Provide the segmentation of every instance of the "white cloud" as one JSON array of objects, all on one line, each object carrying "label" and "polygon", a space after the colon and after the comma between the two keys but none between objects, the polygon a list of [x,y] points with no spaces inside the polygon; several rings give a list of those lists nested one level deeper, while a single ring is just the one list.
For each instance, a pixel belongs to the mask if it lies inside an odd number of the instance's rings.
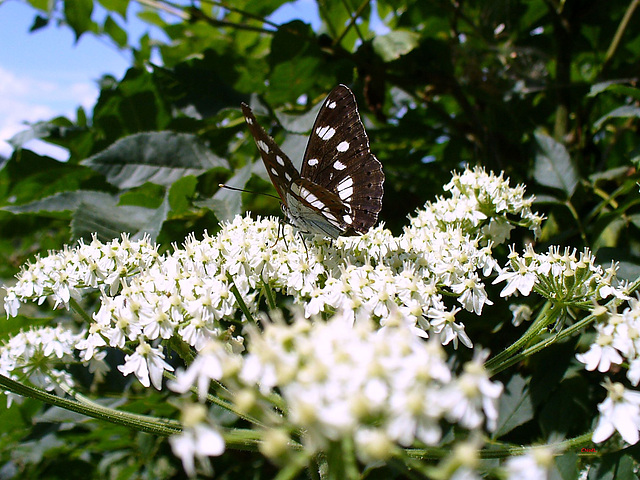
[{"label": "white cloud", "polygon": [[[94,105],[98,95],[98,86],[92,82],[80,82],[70,83],[61,78],[53,81],[54,75],[48,76],[44,72],[36,78],[26,75],[18,75],[0,67],[0,155],[9,156],[12,152],[12,148],[7,142],[11,137],[20,132],[28,129],[27,123],[48,120],[58,115],[65,115],[75,120],[75,112],[78,105],[89,108]],[[67,159],[67,152],[59,147],[35,139],[24,146],[39,153],[61,160]]]}]

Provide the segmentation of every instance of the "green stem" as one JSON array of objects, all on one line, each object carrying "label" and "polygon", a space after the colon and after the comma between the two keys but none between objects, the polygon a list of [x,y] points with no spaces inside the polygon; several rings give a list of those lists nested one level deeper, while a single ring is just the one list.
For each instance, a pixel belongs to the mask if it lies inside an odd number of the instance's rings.
[{"label": "green stem", "polygon": [[262,281],[266,298],[267,298],[267,302],[270,310],[274,310],[278,307],[277,306],[273,292],[268,284],[263,279]]},{"label": "green stem", "polygon": [[[577,448],[592,444],[591,440],[593,432],[587,432],[577,437],[559,442],[542,445],[528,446],[501,444],[494,444],[480,450],[478,455],[483,459],[491,459],[506,458],[523,454],[531,450],[543,448],[551,448],[559,454]],[[426,460],[439,460],[451,454],[451,447],[428,447],[424,449],[405,449],[405,453],[410,457]]]},{"label": "green stem", "polygon": [[500,353],[486,362],[485,367],[487,370],[492,371],[504,361],[512,356],[516,352],[523,348],[545,328],[547,327],[554,318],[556,312],[552,306],[551,302],[547,301],[541,310],[536,319],[522,336],[515,342]]},{"label": "green stem", "polygon": [[88,315],[80,305],[74,298],[70,298],[69,302],[70,306],[74,312],[75,312],[88,324],[89,324],[93,323],[93,319]]},{"label": "green stem", "polygon": [[254,319],[244,301],[234,282],[233,277],[229,274],[227,274],[227,278],[231,284],[231,291],[236,299],[241,310],[245,316],[248,321],[254,324],[256,323]]},{"label": "green stem", "polygon": [[139,431],[161,436],[167,436],[180,433],[182,429],[180,423],[174,420],[145,416],[116,410],[102,406],[83,397],[82,401],[73,400],[62,398],[38,388],[27,386],[0,374],[0,386],[4,389],[22,396],[35,399],[46,403],[55,406],[84,415],[111,423],[121,425]]}]

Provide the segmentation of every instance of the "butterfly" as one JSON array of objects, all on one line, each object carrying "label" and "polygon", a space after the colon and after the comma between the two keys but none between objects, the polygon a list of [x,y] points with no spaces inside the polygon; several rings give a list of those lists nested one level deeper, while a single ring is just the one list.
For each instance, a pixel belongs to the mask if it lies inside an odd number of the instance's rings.
[{"label": "butterfly", "polygon": [[329,94],[321,107],[314,123],[299,172],[288,157],[258,123],[249,106],[243,103],[241,107],[247,124],[254,139],[271,180],[281,200],[282,209],[287,221],[303,233],[318,234],[337,239],[340,235],[351,236],[365,233],[376,223],[382,204],[384,175],[380,161],[371,153],[367,136],[357,108],[355,96],[346,85],[338,85]]}]

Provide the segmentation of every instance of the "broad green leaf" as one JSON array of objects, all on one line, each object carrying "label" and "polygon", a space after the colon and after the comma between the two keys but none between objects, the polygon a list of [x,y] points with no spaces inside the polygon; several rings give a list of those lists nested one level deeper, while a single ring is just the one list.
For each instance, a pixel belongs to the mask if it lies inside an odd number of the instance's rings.
[{"label": "broad green leaf", "polygon": [[579,179],[578,173],[570,158],[569,154],[563,145],[544,133],[537,131],[535,136],[539,149],[535,158],[535,165],[534,176],[537,182],[546,186],[562,190],[568,199],[573,194],[578,183]]},{"label": "broad green leaf", "polygon": [[119,47],[124,48],[127,46],[128,37],[127,32],[114,21],[111,16],[108,15],[105,20],[103,27],[104,33],[108,35]]},{"label": "broad green leaf", "polygon": [[164,199],[165,195],[165,187],[153,183],[147,182],[139,187],[126,191],[120,195],[118,205],[129,205],[155,209],[158,208]]},{"label": "broad green leaf", "polygon": [[499,415],[497,426],[494,436],[498,438],[509,432],[515,428],[527,422],[533,418],[534,410],[529,392],[528,383],[524,378],[519,375],[514,375],[505,387],[505,390],[500,399],[500,404],[498,409]]},{"label": "broad green leaf", "polygon": [[[220,188],[211,199],[202,201],[194,202],[196,206],[211,209],[219,221],[231,220],[235,216],[242,213],[242,201],[241,192]],[[243,189],[246,185],[252,174],[253,164],[248,164],[237,171],[229,180],[224,183],[235,188]]]},{"label": "broad green leaf", "polygon": [[129,206],[118,206],[116,200],[112,198],[110,202],[106,201],[101,203],[81,204],[74,213],[71,225],[73,239],[83,238],[88,239],[95,233],[100,241],[108,241],[119,236],[123,233],[129,233],[132,240],[140,239],[146,235],[155,240],[169,211],[168,200],[164,201],[158,209],[148,209],[143,207]]},{"label": "broad green leaf", "polygon": [[628,80],[613,80],[602,82],[592,85],[587,97],[594,97],[601,93],[606,91],[629,96],[638,100],[640,100],[640,89],[628,86]]},{"label": "broad green leaf", "polygon": [[[88,182],[99,180],[99,176],[94,172],[84,167],[56,160],[38,155],[28,150],[20,150],[15,152],[0,172],[0,205],[19,205],[27,203],[53,195],[59,192],[67,192],[81,188]],[[106,186],[104,182],[99,182]]]},{"label": "broad green leaf", "polygon": [[20,131],[8,140],[8,143],[15,149],[21,148],[28,142],[35,139],[44,139],[52,136],[57,137],[65,135],[67,131],[77,129],[67,118],[59,117],[51,121],[44,121],[31,124],[27,130]]},{"label": "broad green leaf", "polygon": [[45,212],[57,212],[74,211],[82,205],[107,203],[112,204],[116,204],[116,198],[109,194],[100,192],[76,190],[76,191],[59,193],[36,201],[21,205],[13,206],[6,206],[2,209],[16,214],[22,214],[29,213],[42,214]]},{"label": "broad green leaf", "polygon": [[374,50],[385,62],[389,62],[398,59],[399,57],[408,53],[418,45],[420,39],[420,35],[414,32],[402,30],[396,30],[384,35],[377,36],[372,40]]},{"label": "broad green leaf", "polygon": [[286,135],[280,146],[283,151],[291,160],[294,166],[300,171],[302,165],[302,161],[308,142],[308,136],[290,133]]},{"label": "broad green leaf", "polygon": [[98,0],[98,3],[103,6],[106,10],[118,13],[124,20],[126,17],[127,11],[130,1],[128,0]]},{"label": "broad green leaf", "polygon": [[288,114],[281,111],[276,111],[275,113],[276,117],[285,130],[292,133],[301,134],[307,134],[311,129],[321,107],[323,102],[320,101],[307,112],[299,115]]},{"label": "broad green leaf", "polygon": [[594,128],[599,129],[604,123],[610,119],[615,118],[640,118],[640,107],[633,106],[629,105],[625,105],[617,108],[611,111],[600,118],[594,123]]},{"label": "broad green leaf", "polygon": [[28,3],[36,9],[37,9],[44,12],[50,12],[53,5],[52,4],[49,0],[27,0],[27,4]]},{"label": "broad green leaf", "polygon": [[192,205],[192,200],[195,194],[198,181],[195,176],[185,176],[172,184],[168,193],[168,199],[172,217],[173,216],[180,215],[190,210]]},{"label": "broad green leaf", "polygon": [[568,451],[554,458],[555,468],[554,473],[559,476],[559,480],[575,480],[578,476],[578,463],[579,457],[576,452]]},{"label": "broad green leaf", "polygon": [[93,11],[93,0],[64,0],[64,10],[65,18],[70,27],[74,30],[77,41],[83,33],[92,30],[93,23],[91,20],[91,15]]},{"label": "broad green leaf", "polygon": [[194,135],[164,131],[134,134],[119,140],[105,150],[85,160],[81,163],[105,175],[108,181],[121,189],[137,187],[147,182],[151,182],[166,186],[186,175],[198,175],[214,167],[221,166],[228,168],[228,163],[215,155]]}]

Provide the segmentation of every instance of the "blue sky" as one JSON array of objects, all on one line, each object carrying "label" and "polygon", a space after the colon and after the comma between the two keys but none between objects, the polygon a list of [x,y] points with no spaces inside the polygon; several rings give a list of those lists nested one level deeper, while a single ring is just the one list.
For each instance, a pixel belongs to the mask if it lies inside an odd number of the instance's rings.
[{"label": "blue sky", "polygon": [[[127,53],[122,52],[105,40],[99,39],[92,35],[83,35],[77,44],[71,28],[52,25],[34,32],[29,31],[36,13],[34,9],[19,1],[0,2],[0,95],[0,156],[10,156],[12,149],[6,141],[18,132],[26,129],[25,123],[48,119],[61,115],[74,119],[77,106],[81,105],[90,110],[98,96],[97,80],[104,74],[109,73],[120,79],[130,64]],[[300,0],[292,4],[287,4],[272,16],[273,21],[283,22],[293,18],[313,19],[316,24],[315,2],[311,0]],[[66,150],[34,140],[27,147],[37,152],[61,159],[67,159]],[[132,15],[130,6],[128,31],[133,32],[129,38],[137,38],[148,28]]]}]

